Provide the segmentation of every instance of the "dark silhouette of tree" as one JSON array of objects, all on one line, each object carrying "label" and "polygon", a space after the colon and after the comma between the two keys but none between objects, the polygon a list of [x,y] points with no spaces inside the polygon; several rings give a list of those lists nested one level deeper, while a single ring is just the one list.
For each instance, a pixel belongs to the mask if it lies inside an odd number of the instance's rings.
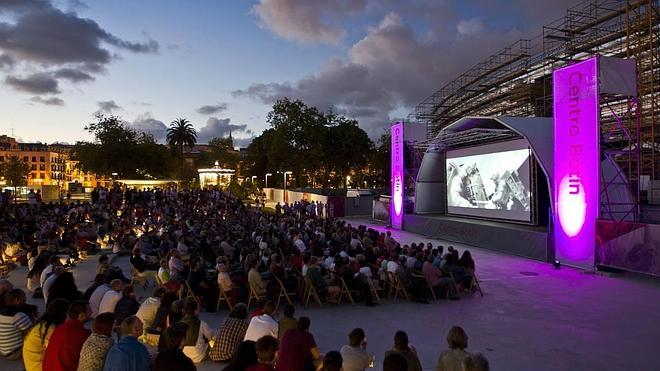
[{"label": "dark silhouette of tree", "polygon": [[192,148],[196,143],[197,139],[197,135],[196,131],[190,122],[184,118],[179,118],[171,122],[170,129],[168,127],[166,139],[168,144],[173,150],[178,148],[181,162],[181,172],[180,176],[183,176],[184,168],[184,147]]}]

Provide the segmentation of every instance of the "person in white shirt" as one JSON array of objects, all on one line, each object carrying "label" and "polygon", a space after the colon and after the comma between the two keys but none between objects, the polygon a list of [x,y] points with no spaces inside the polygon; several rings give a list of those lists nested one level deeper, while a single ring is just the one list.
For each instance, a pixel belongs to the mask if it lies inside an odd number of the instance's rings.
[{"label": "person in white shirt", "polygon": [[293,243],[300,252],[302,253],[306,250],[306,246],[303,240],[302,239],[302,235],[298,234],[295,238],[293,242]]},{"label": "person in white shirt", "polygon": [[387,266],[387,272],[394,273],[395,275],[399,267],[399,263],[397,262],[397,258],[398,257],[394,256],[388,261]]},{"label": "person in white shirt", "polygon": [[43,288],[44,283],[47,278],[51,275],[55,266],[61,265],[61,263],[58,257],[53,255],[50,259],[49,263],[50,263],[42,272],[40,278],[40,286]]},{"label": "person in white shirt", "polygon": [[110,289],[104,294],[99,307],[99,314],[108,312],[113,314],[117,303],[122,297],[123,284],[121,280],[115,279],[110,282]]},{"label": "person in white shirt", "polygon": [[153,296],[146,299],[140,306],[136,314],[136,315],[142,322],[145,330],[150,327],[154,320],[156,316],[158,309],[160,306],[161,298],[165,292],[165,288],[159,287],[154,292]]},{"label": "person in white shirt", "polygon": [[349,344],[342,347],[340,351],[343,360],[342,367],[344,371],[363,371],[367,368],[372,367],[373,361],[373,356],[368,354],[366,350],[367,344],[365,332],[360,328],[356,328],[349,333]]},{"label": "person in white shirt", "polygon": [[215,337],[215,335],[206,322],[200,320],[198,314],[198,306],[196,300],[187,300],[184,306],[184,318],[179,322],[184,323],[188,326],[183,343],[183,353],[195,363],[200,363],[207,357],[209,347],[207,342]]},{"label": "person in white shirt", "polygon": [[218,264],[218,276],[217,278],[218,282],[218,286],[225,292],[230,292],[233,288],[233,283],[229,274],[227,266],[223,263]]},{"label": "person in white shirt", "polygon": [[278,338],[279,324],[272,316],[275,311],[275,303],[271,301],[267,301],[264,307],[262,315],[253,317],[251,320],[245,335],[244,340],[258,341],[262,336],[270,335],[277,339]]},{"label": "person in white shirt", "polygon": [[92,318],[95,318],[99,313],[99,309],[101,301],[104,297],[105,293],[111,289],[109,284],[105,283],[96,288],[92,294],[89,301],[90,306],[92,314]]},{"label": "person in white shirt", "polygon": [[55,281],[57,277],[66,271],[63,266],[56,266],[53,270],[52,274],[45,280],[43,286],[42,284],[42,289],[43,297],[45,302],[48,303],[49,290]]}]

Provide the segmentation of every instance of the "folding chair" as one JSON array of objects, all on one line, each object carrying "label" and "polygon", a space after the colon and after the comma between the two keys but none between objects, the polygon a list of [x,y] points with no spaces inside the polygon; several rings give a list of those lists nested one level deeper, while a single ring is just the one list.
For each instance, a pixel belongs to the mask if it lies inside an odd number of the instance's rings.
[{"label": "folding chair", "polygon": [[479,292],[482,297],[483,297],[483,293],[480,286],[479,281],[476,275],[476,274],[473,273],[471,277],[470,283],[468,289],[464,290],[465,294],[470,296],[476,292],[477,291]]},{"label": "folding chair", "polygon": [[282,297],[284,297],[289,304],[293,304],[292,300],[291,300],[289,295],[297,295],[297,293],[295,292],[287,292],[287,290],[284,284],[283,283],[277,276],[273,275],[274,278],[278,284],[280,289],[277,302],[277,306],[278,308]]},{"label": "folding chair", "polygon": [[305,284],[305,292],[304,296],[305,300],[305,308],[306,306],[307,308],[310,297],[313,297],[319,306],[323,306],[319,297],[316,290],[309,279],[305,278],[304,280]]},{"label": "folding chair", "polygon": [[[454,291],[457,295],[460,295],[460,291],[458,290],[458,286],[451,272],[449,272],[450,284],[451,287],[453,287]],[[445,298],[448,299],[449,299],[449,295],[450,291],[448,288],[445,293]]]},{"label": "folding chair", "polygon": [[427,279],[425,275],[421,274],[414,274],[413,272],[412,276],[415,278],[422,279],[426,282],[428,290],[429,290],[433,299],[433,300],[437,300],[437,299],[433,286],[432,286],[430,281]]},{"label": "folding chair", "polygon": [[[341,281],[341,290],[338,299],[338,304],[341,304],[342,297],[345,295],[350,301],[353,305],[355,302],[347,285],[343,277],[339,277]],[[353,292],[358,292],[354,290],[353,290]]]},{"label": "folding chair", "polygon": [[249,309],[253,298],[255,301],[255,303],[259,301],[259,299],[263,299],[267,298],[267,296],[264,292],[264,294],[259,294],[255,287],[251,284],[249,284],[250,293],[247,305]]},{"label": "folding chair", "polygon": [[218,312],[220,305],[222,301],[226,302],[227,305],[230,311],[233,309],[230,298],[228,297],[226,292],[225,292],[221,286],[220,285],[218,289],[219,291],[218,301],[217,303],[216,312]]},{"label": "folding chair", "polygon": [[381,303],[380,297],[378,293],[378,291],[384,292],[384,289],[380,287],[376,287],[372,279],[371,278],[367,278],[368,285],[372,295],[375,299],[377,303]]},{"label": "folding chair", "polygon": [[407,292],[406,287],[401,281],[398,276],[390,272],[387,273],[390,282],[391,288],[391,292],[393,291],[394,298],[396,300],[400,293],[402,295],[400,296],[406,300],[410,300]]},{"label": "folding chair", "polygon": [[185,294],[182,298],[185,303],[189,298],[193,298],[197,303],[198,307],[201,307],[201,301],[194,293],[188,281],[185,281],[185,285],[181,289],[185,288],[186,293]]}]

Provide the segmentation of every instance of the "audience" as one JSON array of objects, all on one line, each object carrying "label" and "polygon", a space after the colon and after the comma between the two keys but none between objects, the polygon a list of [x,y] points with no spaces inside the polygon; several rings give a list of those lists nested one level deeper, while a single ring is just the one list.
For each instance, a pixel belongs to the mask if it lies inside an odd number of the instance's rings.
[{"label": "audience", "polygon": [[214,340],[214,344],[209,353],[209,357],[212,361],[223,362],[231,360],[233,355],[245,337],[248,326],[246,321],[247,313],[247,307],[242,303],[238,303],[233,308],[220,327],[218,334]]},{"label": "audience", "polygon": [[32,318],[21,310],[26,301],[25,293],[20,289],[11,289],[5,293],[4,307],[0,309],[0,355],[11,360],[20,358],[22,354],[22,349],[25,336],[32,325]]},{"label": "audience", "polygon": [[463,359],[462,366],[462,371],[488,371],[490,369],[488,360],[480,353],[473,353],[468,355]]},{"label": "audience", "polygon": [[122,297],[123,283],[120,279],[115,279],[110,282],[110,290],[107,290],[103,296],[100,302],[99,309],[99,313],[104,313],[108,312],[114,314],[116,305]]},{"label": "audience", "polygon": [[372,366],[373,360],[373,356],[368,354],[366,350],[367,346],[367,342],[366,335],[363,329],[359,328],[356,328],[349,333],[349,344],[342,347],[340,351],[343,361],[343,367],[344,371],[362,371]]},{"label": "audience", "polygon": [[279,324],[278,332],[280,342],[283,337],[287,331],[297,328],[298,322],[294,316],[295,312],[295,308],[292,304],[287,304],[284,309],[284,317],[280,319]]},{"label": "audience", "polygon": [[247,340],[240,343],[238,347],[234,353],[228,366],[226,366],[222,371],[245,371],[251,366],[258,364],[258,359],[256,351],[256,343],[253,341]]},{"label": "audience", "polygon": [[214,334],[206,322],[199,319],[199,309],[197,301],[190,299],[184,303],[184,315],[180,322],[187,325],[187,329],[183,344],[183,353],[195,363],[200,363],[206,358],[208,351],[208,341],[214,338]]},{"label": "audience", "polygon": [[84,323],[88,321],[91,317],[91,310],[87,302],[81,300],[72,303],[69,308],[68,313],[68,319],[63,323],[55,328],[52,334],[44,355],[43,371],[68,371],[77,370],[81,350],[84,343],[90,335],[91,331],[84,327]]},{"label": "audience", "polygon": [[258,340],[255,345],[256,355],[257,353],[258,364],[250,366],[245,370],[249,371],[275,371],[274,365],[276,356],[278,349],[278,342],[276,338],[270,335],[265,335]]},{"label": "audience", "polygon": [[298,321],[296,329],[289,330],[283,337],[279,349],[278,360],[276,368],[279,371],[315,370],[322,361],[319,350],[312,334],[308,331],[311,323],[308,317],[301,317]]},{"label": "audience", "polygon": [[279,325],[277,321],[273,317],[275,310],[275,303],[271,301],[267,301],[263,310],[263,314],[252,317],[245,335],[244,340],[258,341],[263,336],[269,335],[277,339],[278,335]]},{"label": "audience", "polygon": [[179,322],[171,326],[166,330],[167,332],[165,349],[163,351],[159,352],[155,359],[153,371],[168,371],[172,370],[179,371],[193,371],[197,369],[194,363],[182,350],[188,327],[185,323]]},{"label": "audience", "polygon": [[103,370],[104,365],[107,354],[110,349],[114,344],[112,337],[112,333],[116,318],[113,313],[103,313],[95,317],[92,328],[92,333],[83,344],[80,354],[80,359],[77,371],[99,371]]},{"label": "audience", "polygon": [[[44,358],[44,354],[50,340],[52,334],[56,327],[65,321],[69,307],[69,303],[63,299],[56,299],[51,301],[47,307],[46,312],[38,319],[33,327],[29,331],[24,341],[22,354],[26,371],[41,371]],[[6,334],[3,330],[1,333]]]},{"label": "audience", "polygon": [[108,352],[104,365],[103,371],[141,371],[148,370],[150,366],[150,356],[148,351],[144,345],[138,341],[138,337],[142,335],[143,329],[142,321],[135,316],[129,316],[120,324],[120,329],[122,336],[121,340],[112,346]]},{"label": "audience", "polygon": [[443,351],[440,355],[436,369],[436,371],[462,371],[462,364],[463,360],[468,354],[465,350],[468,345],[468,336],[460,326],[454,326],[449,331],[447,337],[448,349]]},{"label": "audience", "polygon": [[405,358],[407,366],[407,371],[421,371],[422,369],[421,364],[418,358],[415,348],[409,345],[408,337],[406,332],[400,330],[395,333],[394,342],[394,347],[389,351],[385,353],[385,357],[392,353],[397,353],[401,355]]}]

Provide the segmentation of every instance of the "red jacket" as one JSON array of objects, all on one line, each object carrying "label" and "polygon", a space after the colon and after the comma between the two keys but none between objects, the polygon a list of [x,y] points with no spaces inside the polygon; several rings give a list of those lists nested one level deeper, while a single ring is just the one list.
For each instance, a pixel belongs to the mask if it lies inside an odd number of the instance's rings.
[{"label": "red jacket", "polygon": [[43,363],[43,371],[67,371],[76,370],[78,366],[80,353],[84,342],[89,336],[91,332],[89,329],[85,329],[82,323],[77,320],[67,319],[64,323],[56,327],[50,338],[48,346],[45,352]]}]

